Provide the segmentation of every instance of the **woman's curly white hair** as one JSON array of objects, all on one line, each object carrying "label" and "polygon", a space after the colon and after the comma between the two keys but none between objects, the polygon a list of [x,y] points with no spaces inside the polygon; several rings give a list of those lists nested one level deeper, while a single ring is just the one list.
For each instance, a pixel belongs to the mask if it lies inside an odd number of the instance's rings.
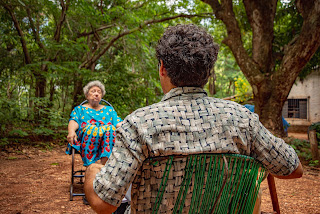
[{"label": "woman's curly white hair", "polygon": [[87,97],[89,91],[92,87],[96,86],[100,88],[102,92],[102,98],[105,94],[105,86],[100,81],[96,80],[94,81],[92,81],[87,84],[83,89],[84,95]]}]

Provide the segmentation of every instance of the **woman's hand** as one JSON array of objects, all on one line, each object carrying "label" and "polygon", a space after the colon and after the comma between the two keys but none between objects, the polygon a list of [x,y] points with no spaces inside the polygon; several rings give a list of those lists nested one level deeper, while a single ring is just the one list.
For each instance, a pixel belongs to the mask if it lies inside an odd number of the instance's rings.
[{"label": "woman's hand", "polygon": [[71,145],[75,144],[73,143],[77,141],[77,135],[75,131],[69,131],[68,133],[67,140]]},{"label": "woman's hand", "polygon": [[68,131],[67,140],[72,146],[77,140],[77,136],[76,131],[79,127],[78,123],[76,121],[72,120],[70,120],[68,126]]}]

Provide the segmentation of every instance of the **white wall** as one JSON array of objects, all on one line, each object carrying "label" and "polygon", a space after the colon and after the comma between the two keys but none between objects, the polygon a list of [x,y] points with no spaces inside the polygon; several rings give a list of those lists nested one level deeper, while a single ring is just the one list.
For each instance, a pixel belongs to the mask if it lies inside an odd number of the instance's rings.
[{"label": "white wall", "polygon": [[302,99],[307,98],[308,100],[308,118],[307,120],[303,119],[299,119],[287,118],[285,119],[292,125],[310,125],[311,123],[318,122],[320,121],[320,69],[317,69],[319,70],[313,72],[309,75],[302,81],[301,82],[298,78],[293,86],[289,94],[288,99]]}]

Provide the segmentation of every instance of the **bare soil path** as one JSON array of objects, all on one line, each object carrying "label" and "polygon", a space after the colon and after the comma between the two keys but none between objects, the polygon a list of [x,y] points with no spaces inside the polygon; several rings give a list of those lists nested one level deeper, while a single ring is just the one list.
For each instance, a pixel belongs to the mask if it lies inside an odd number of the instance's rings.
[{"label": "bare soil path", "polygon": [[[81,197],[75,197],[73,201],[69,201],[69,193],[71,162],[71,157],[64,153],[65,148],[57,147],[49,151],[40,150],[33,148],[21,148],[20,151],[9,150],[5,151],[0,151],[0,214],[9,214],[46,213],[80,213],[89,214],[94,213],[89,206],[83,205]],[[282,180],[276,179],[276,185],[282,214],[320,214],[320,185],[319,168],[315,168],[305,167],[305,173],[303,177],[299,179],[289,180]],[[262,211],[267,212],[272,212],[272,206],[266,181],[264,181],[261,188],[263,192],[262,203]],[[77,157],[78,168],[81,167],[81,159]]]}]

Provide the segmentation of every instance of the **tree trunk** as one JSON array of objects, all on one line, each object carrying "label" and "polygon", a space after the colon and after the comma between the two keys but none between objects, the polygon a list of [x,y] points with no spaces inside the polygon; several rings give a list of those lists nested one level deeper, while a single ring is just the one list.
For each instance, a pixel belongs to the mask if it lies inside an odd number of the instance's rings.
[{"label": "tree trunk", "polygon": [[78,75],[75,75],[74,85],[73,100],[72,109],[76,106],[80,104],[82,101],[80,99],[81,95],[83,92],[82,93],[83,87],[83,77]]},{"label": "tree trunk", "polygon": [[42,98],[46,97],[45,96],[46,81],[45,77],[41,74],[37,73],[35,76],[36,80],[35,91],[35,97]]},{"label": "tree trunk", "polygon": [[34,116],[34,110],[33,112],[34,107],[34,103],[33,99],[31,99],[33,91],[34,83],[32,75],[31,77],[31,81],[30,83],[28,92],[26,93],[27,97],[26,97],[28,101],[27,119],[29,121],[33,120]]},{"label": "tree trunk", "polygon": [[40,103],[36,103],[34,107],[35,107],[35,119],[36,123],[38,123],[42,120],[41,119],[47,118],[48,114],[44,112],[44,110],[47,106],[41,101],[45,101],[42,99],[45,98],[46,79],[45,78],[42,74],[38,73],[36,73],[35,78],[36,79],[35,86],[35,97],[38,98]]},{"label": "tree trunk", "polygon": [[54,79],[51,79],[50,82],[50,92],[49,99],[49,103],[48,107],[51,108],[53,107],[53,99],[55,91]]},{"label": "tree trunk", "polygon": [[68,95],[68,83],[65,88],[63,85],[62,90],[62,94],[61,92],[62,100],[62,111],[64,114],[66,103],[66,102]]},{"label": "tree trunk", "polygon": [[216,77],[213,69],[211,76],[209,78],[209,91],[211,95],[215,95],[216,93],[216,87],[215,85]]},{"label": "tree trunk", "polygon": [[277,0],[243,0],[244,5],[248,20],[252,30],[252,54],[250,57],[242,41],[240,28],[233,9],[233,0],[201,0],[210,5],[216,18],[220,20],[225,24],[227,31],[227,36],[223,41],[231,50],[241,70],[248,80],[253,89],[255,105],[255,111],[259,114],[261,122],[271,131],[278,136],[284,136],[284,131],[281,117],[283,105],[297,77],[302,69],[314,54],[320,45],[320,4],[315,0],[298,0],[295,2],[298,10],[304,19],[300,34],[298,35],[283,48],[283,57],[279,68],[275,69],[275,57],[272,51],[272,46],[274,35],[273,31],[274,27],[274,19],[276,10]]},{"label": "tree trunk", "polygon": [[[270,79],[269,81],[265,81],[265,82],[254,94],[255,111],[259,116],[259,118],[263,125],[274,134],[279,137],[285,137],[285,134],[283,126],[282,119],[279,120],[279,118],[282,118],[282,110],[283,104],[285,100],[280,100],[277,94],[274,90],[270,91],[272,85],[272,81]],[[270,93],[265,93],[268,92]]]}]

